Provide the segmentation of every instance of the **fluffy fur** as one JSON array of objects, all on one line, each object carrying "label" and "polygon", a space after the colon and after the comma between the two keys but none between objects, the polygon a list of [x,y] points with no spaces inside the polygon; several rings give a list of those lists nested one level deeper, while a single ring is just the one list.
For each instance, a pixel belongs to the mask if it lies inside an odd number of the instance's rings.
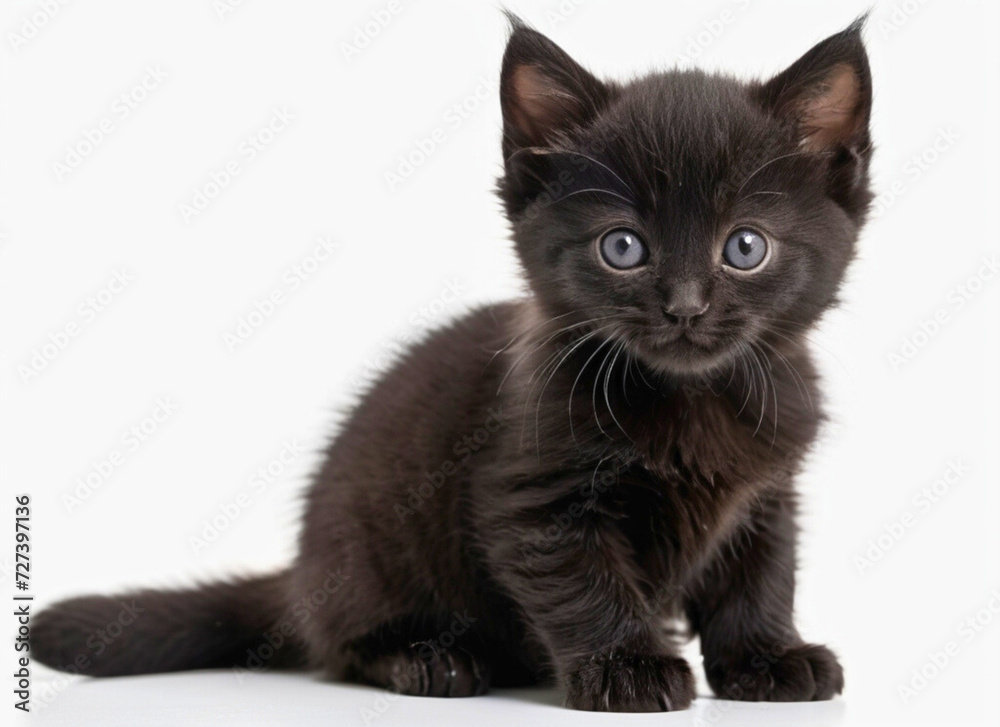
[{"label": "fluffy fur", "polygon": [[[669,619],[684,619],[700,640],[709,684],[722,697],[753,700],[828,700],[844,686],[841,668],[829,649],[802,642],[792,621],[796,535],[793,478],[821,423],[818,386],[803,335],[833,302],[869,205],[871,80],[859,22],[822,42],[770,81],[748,83],[695,70],[655,73],[627,84],[599,81],[545,37],[514,19],[501,73],[504,173],[498,184],[531,294],[527,299],[475,310],[411,349],[361,401],[332,445],[309,493],[298,558],[286,573],[178,592],[143,591],[118,597],[82,597],[56,604],[36,617],[30,652],[43,663],[99,676],[214,667],[311,666],[331,675],[420,695],[461,696],[483,693],[489,686],[558,681],[573,708],[612,711],[683,710],[694,698],[693,672],[677,652]],[[608,229],[627,227],[644,239],[649,257],[636,269],[618,270],[601,260],[600,241]],[[727,267],[721,250],[734,228],[757,229],[769,243],[766,264],[750,272]],[[135,604],[140,614],[97,652],[92,635],[115,621],[124,604]]]}]

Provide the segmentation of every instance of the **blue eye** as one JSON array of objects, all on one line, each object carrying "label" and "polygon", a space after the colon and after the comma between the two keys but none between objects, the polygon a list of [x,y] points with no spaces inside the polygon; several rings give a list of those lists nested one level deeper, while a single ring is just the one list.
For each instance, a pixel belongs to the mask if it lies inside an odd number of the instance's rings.
[{"label": "blue eye", "polygon": [[761,235],[751,230],[745,229],[736,230],[727,240],[723,250],[724,261],[730,266],[740,270],[750,270],[759,266],[767,254],[767,243]]},{"label": "blue eye", "polygon": [[600,251],[605,262],[612,267],[621,270],[633,268],[645,263],[648,257],[648,251],[644,243],[634,231],[627,229],[616,229],[605,234],[600,241]]}]

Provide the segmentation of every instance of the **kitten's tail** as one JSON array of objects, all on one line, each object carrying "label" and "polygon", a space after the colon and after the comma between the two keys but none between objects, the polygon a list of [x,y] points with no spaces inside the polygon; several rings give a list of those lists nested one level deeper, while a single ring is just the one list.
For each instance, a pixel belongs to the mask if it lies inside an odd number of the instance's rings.
[{"label": "kitten's tail", "polygon": [[184,590],[145,590],[118,596],[85,596],[59,602],[30,619],[29,654],[40,662],[54,668],[94,676],[111,676],[212,668],[291,668],[306,665],[305,650],[281,624],[289,593],[287,572],[274,575],[215,583]]}]

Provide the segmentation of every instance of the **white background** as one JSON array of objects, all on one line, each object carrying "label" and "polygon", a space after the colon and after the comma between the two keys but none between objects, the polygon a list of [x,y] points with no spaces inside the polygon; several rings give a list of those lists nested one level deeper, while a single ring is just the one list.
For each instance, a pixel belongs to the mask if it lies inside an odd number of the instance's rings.
[{"label": "white background", "polygon": [[[4,3],[0,213],[0,378],[3,393],[0,458],[8,519],[14,492],[33,496],[32,590],[41,605],[67,595],[139,585],[170,585],[281,566],[293,556],[301,493],[329,435],[365,380],[402,341],[479,303],[507,298],[522,291],[503,219],[491,190],[500,168],[500,116],[495,87],[506,29],[495,2],[398,0],[398,12],[356,53],[343,49],[387,2],[247,2],[221,15],[211,0],[151,4],[107,0],[65,4],[50,18],[36,1]],[[864,234],[842,305],[812,338],[827,384],[830,425],[804,475],[799,621],[806,637],[833,645],[847,669],[847,692],[832,704],[739,705],[702,698],[689,713],[635,717],[637,724],[997,724],[1000,613],[969,640],[961,622],[985,608],[1000,583],[998,464],[998,280],[981,278],[982,260],[998,254],[998,11],[995,2],[876,2],[867,32],[875,83],[875,173],[881,209]],[[35,692],[50,699],[43,718],[53,724],[163,723],[363,724],[370,708],[380,724],[607,723],[614,717],[563,712],[553,691],[503,693],[479,700],[381,700],[380,692],[292,675],[261,676],[240,684],[228,673],[66,682],[37,666]],[[747,76],[775,73],[868,6],[869,2],[565,2],[507,3],[600,75],[619,77],[690,62]],[[223,338],[276,287],[287,295],[269,318],[232,352]],[[185,222],[180,207],[234,158],[243,169],[200,214]],[[251,501],[208,547],[196,552],[190,539],[243,491]],[[295,117],[250,164],[238,146],[266,124],[276,108]],[[905,703],[898,690],[951,640],[958,654]],[[120,439],[166,396],[177,409],[133,450]],[[284,277],[309,256],[322,234],[340,246],[294,291]],[[125,460],[94,491],[69,507],[77,481],[117,450]],[[403,182],[391,187],[385,176],[439,127],[439,143]],[[249,485],[255,471],[281,455],[287,441],[303,449],[259,495]],[[133,279],[92,321],[78,313],[122,269]],[[54,169],[104,118],[113,128],[73,169]],[[914,500],[957,460],[968,470],[926,509]],[[80,329],[40,372],[31,368],[33,356],[74,321]],[[5,598],[12,592],[12,541],[0,548]],[[149,67],[166,74],[151,90],[137,91]],[[928,337],[920,326],[943,309],[945,321]],[[144,96],[125,116],[120,96]],[[911,524],[875,543],[889,525],[905,520]],[[959,307],[956,296],[969,281],[976,291]],[[899,365],[905,340],[921,344]],[[13,669],[14,653],[7,645],[2,672]],[[0,710],[12,710],[10,685]]]}]

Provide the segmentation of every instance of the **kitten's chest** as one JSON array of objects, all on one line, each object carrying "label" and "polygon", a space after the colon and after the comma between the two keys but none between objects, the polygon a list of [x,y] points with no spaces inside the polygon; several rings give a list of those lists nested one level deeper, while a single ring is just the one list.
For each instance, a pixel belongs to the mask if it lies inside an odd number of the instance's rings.
[{"label": "kitten's chest", "polygon": [[651,583],[683,582],[696,572],[738,531],[747,524],[756,502],[767,492],[767,484],[763,481],[732,484],[722,473],[708,474],[685,472],[666,477],[638,467],[620,475],[616,503],[609,508],[632,544],[637,561]]},{"label": "kitten's chest", "polygon": [[717,387],[652,386],[644,377],[589,377],[585,359],[577,368],[519,382],[519,415],[505,451],[524,457],[526,481],[535,462],[547,463],[545,471],[557,471],[564,466],[600,483],[599,471],[612,471],[615,485],[600,495],[600,510],[630,539],[638,561],[653,581],[662,582],[694,573],[735,533],[746,525],[756,504],[775,487],[787,485],[804,451],[816,433],[818,417],[798,391],[795,380],[773,370],[766,389],[736,378]]},{"label": "kitten's chest", "polygon": [[616,495],[617,515],[636,552],[636,558],[653,582],[684,580],[698,571],[730,538],[747,525],[758,502],[778,487],[787,484],[804,449],[797,442],[764,436],[754,422],[745,421],[725,401],[704,400],[699,407],[649,413],[644,425],[633,430],[634,460],[620,473]]}]

